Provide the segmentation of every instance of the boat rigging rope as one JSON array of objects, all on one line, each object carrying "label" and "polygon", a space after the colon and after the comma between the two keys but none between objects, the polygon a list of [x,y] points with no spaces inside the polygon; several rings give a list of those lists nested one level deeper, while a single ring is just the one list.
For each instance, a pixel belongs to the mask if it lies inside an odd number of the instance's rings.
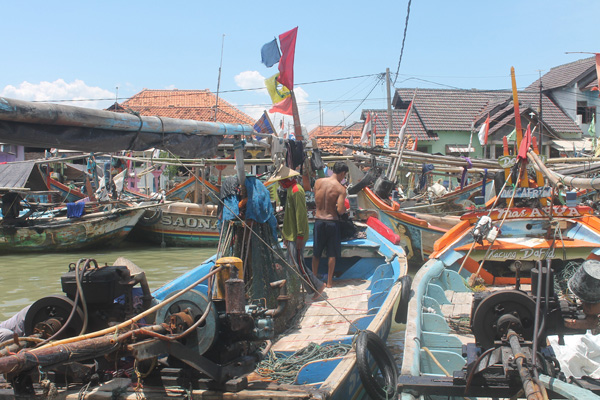
[{"label": "boat rigging rope", "polygon": [[[498,194],[496,194],[496,198],[489,211],[487,215],[488,219],[491,214],[500,198],[501,194],[507,185],[508,181],[506,179],[503,185]],[[466,262],[478,241],[474,240],[472,245],[468,252],[464,258],[459,269],[457,273],[460,274]],[[514,184],[513,193],[509,204],[513,204],[513,200],[515,195],[518,182]],[[506,212],[500,226],[504,223],[504,220],[508,214],[510,207],[509,207]],[[482,263],[478,269],[476,275],[477,277],[481,269]],[[521,172],[521,167],[520,165],[518,175],[520,178]],[[493,243],[493,241],[488,248],[488,252]],[[487,257],[488,253],[486,252],[484,259]]]},{"label": "boat rigging rope", "polygon": [[[299,279],[306,283],[309,287],[313,287],[311,282],[302,276],[299,270],[294,267],[283,257],[278,253],[255,231],[236,213],[224,202],[217,196],[218,201],[233,214],[235,218],[241,223],[243,227],[249,230],[249,232],[265,245],[265,248],[269,249],[286,267],[299,277]],[[357,333],[361,330],[350,320],[321,293],[319,296],[323,300],[331,307],[345,320],[352,326],[354,327]],[[190,169],[179,160],[178,159],[180,165],[196,178],[195,179],[208,188],[208,187],[204,181],[199,179]],[[173,157],[174,153],[170,153]]]}]

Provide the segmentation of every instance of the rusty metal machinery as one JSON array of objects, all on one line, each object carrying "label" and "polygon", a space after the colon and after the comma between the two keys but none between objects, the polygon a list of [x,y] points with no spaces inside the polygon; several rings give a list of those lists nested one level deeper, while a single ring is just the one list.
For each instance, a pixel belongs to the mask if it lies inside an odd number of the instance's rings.
[{"label": "rusty metal machinery", "polygon": [[[104,336],[67,340],[68,344],[30,349],[14,357],[0,357],[0,373],[8,373],[16,395],[32,394],[32,385],[40,368],[55,375],[55,381],[86,382],[94,376],[101,381],[112,377],[116,365],[123,369],[136,365],[150,365],[147,378],[157,384],[236,391],[247,386],[246,375],[253,371],[256,365],[263,357],[265,341],[274,337],[274,319],[284,311],[289,300],[285,279],[270,283],[271,290],[278,292],[277,307],[271,309],[259,304],[248,304],[244,280],[239,277],[243,270],[241,259],[228,257],[217,260],[213,271],[199,281],[208,279],[208,296],[197,287],[171,292],[161,303],[156,303],[143,319],[123,330]],[[148,286],[136,295],[134,287],[139,281],[128,267],[97,267],[95,261],[86,260],[81,269],[79,263],[61,278],[65,295],[47,296],[35,302],[25,315],[25,326],[27,334],[46,341],[77,336],[83,331],[90,332],[107,329],[115,323],[128,320],[147,304]]]}]

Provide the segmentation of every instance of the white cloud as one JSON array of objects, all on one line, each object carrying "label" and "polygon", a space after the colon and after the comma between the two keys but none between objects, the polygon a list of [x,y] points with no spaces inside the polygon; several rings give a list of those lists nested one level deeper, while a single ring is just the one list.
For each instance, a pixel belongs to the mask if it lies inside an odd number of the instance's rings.
[{"label": "white cloud", "polygon": [[60,101],[60,104],[72,105],[89,108],[106,108],[114,103],[115,93],[98,87],[93,87],[86,85],[84,81],[77,79],[70,83],[65,82],[63,79],[58,79],[53,82],[43,81],[39,83],[32,83],[25,81],[17,86],[9,85],[5,86],[0,92],[0,96],[29,101],[44,101],[73,100],[71,101]]},{"label": "white cloud", "polygon": [[243,71],[234,77],[235,82],[237,86],[243,89],[265,88],[259,92],[267,93],[264,82],[265,78],[257,71]]}]

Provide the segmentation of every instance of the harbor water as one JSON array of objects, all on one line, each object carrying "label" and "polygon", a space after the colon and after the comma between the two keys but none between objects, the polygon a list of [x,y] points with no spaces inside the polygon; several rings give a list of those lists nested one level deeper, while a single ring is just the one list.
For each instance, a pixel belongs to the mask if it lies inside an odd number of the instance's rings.
[{"label": "harbor water", "polygon": [[[83,258],[95,259],[99,265],[112,265],[117,258],[124,257],[130,260],[145,271],[151,290],[155,290],[172,279],[199,265],[215,253],[216,247],[186,248],[162,248],[158,246],[148,246],[129,243],[125,246],[116,248],[100,249],[66,253],[26,254],[8,255],[0,256],[0,286],[2,293],[0,300],[0,321],[7,319],[23,308],[41,298],[51,295],[63,295],[60,280],[62,274],[68,272],[69,264],[74,263]],[[393,323],[387,344],[396,360],[400,365],[404,344],[404,325]],[[411,276],[415,270],[411,268]]]},{"label": "harbor water", "polygon": [[86,250],[78,252],[4,255],[0,256],[0,286],[2,293],[0,300],[0,321],[7,319],[26,306],[43,297],[51,295],[63,295],[60,280],[62,274],[68,272],[69,264],[74,263],[83,258],[95,259],[99,265],[112,265],[117,258],[124,257],[130,260],[145,271],[151,290],[155,290],[172,279],[197,266],[215,253],[216,248],[212,247],[190,248],[162,248],[158,246],[145,246],[130,243],[125,246],[115,248]]}]

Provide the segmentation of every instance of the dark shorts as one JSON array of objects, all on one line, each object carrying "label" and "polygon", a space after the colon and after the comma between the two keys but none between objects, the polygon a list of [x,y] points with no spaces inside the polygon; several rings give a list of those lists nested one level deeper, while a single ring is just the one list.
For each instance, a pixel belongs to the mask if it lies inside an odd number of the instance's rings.
[{"label": "dark shorts", "polygon": [[341,244],[340,223],[336,220],[326,220],[316,219],[314,224],[313,239],[314,244],[313,247],[313,256],[320,258],[324,249],[326,249],[326,257],[341,257]]}]

